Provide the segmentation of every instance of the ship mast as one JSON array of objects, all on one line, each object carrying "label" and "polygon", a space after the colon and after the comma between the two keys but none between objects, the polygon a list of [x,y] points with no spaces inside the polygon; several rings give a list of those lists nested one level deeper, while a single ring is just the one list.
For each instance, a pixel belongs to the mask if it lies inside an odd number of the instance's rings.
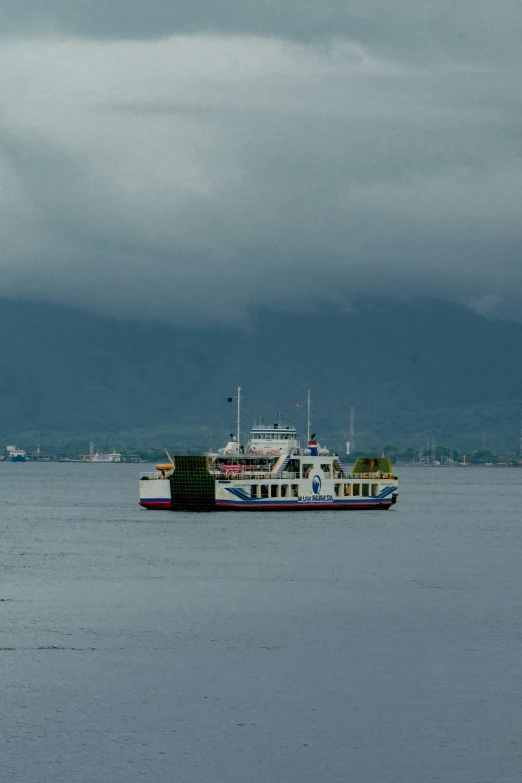
[{"label": "ship mast", "polygon": [[240,450],[240,421],[241,415],[240,417],[241,395],[241,387],[238,387],[237,404],[237,452],[239,456]]},{"label": "ship mast", "polygon": [[307,395],[307,445],[309,444],[310,438],[311,418],[310,414],[311,404],[310,390],[308,390]]}]

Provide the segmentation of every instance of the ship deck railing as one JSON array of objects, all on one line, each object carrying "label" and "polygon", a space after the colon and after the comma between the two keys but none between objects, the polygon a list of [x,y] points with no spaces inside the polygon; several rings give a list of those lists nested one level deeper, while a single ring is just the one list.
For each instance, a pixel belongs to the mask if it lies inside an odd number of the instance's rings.
[{"label": "ship deck railing", "polygon": [[[272,475],[272,469],[268,469],[264,471],[247,471],[239,473],[231,472],[211,471],[212,475],[221,480],[261,480],[266,479],[282,481],[287,480],[295,480],[306,479],[311,476],[302,474],[295,472],[285,471]],[[334,471],[333,475],[326,474],[326,478],[341,479],[345,478],[341,472]]]},{"label": "ship deck railing", "polygon": [[[222,479],[261,479],[265,478],[278,479],[305,479],[310,478],[312,471],[307,474],[285,471],[273,476],[270,469],[265,471],[247,471],[238,473],[230,472],[211,471],[212,475]],[[381,472],[363,473],[353,473],[345,474],[339,471],[333,471],[333,474],[328,473],[324,474],[326,479],[340,480],[344,479],[361,480],[384,480],[397,480],[397,476]]]},{"label": "ship deck railing", "polygon": [[[285,471],[275,476],[271,475],[273,469],[267,468],[267,470],[255,471],[246,471],[238,473],[230,471],[226,472],[211,470],[210,472],[213,477],[223,480],[258,480],[267,479],[288,480],[305,479],[309,476],[301,475],[300,473]],[[355,474],[351,472],[347,477],[337,471],[333,471],[333,475],[326,474],[326,478],[332,478],[336,480],[344,479],[348,478],[354,480],[380,480],[384,479],[389,480],[397,480],[397,477],[392,474],[387,474],[382,472],[360,473]],[[143,472],[139,475],[141,480],[146,479],[153,480],[166,478],[170,476],[170,471],[166,472],[155,471],[153,472]]]},{"label": "ship deck railing", "polygon": [[212,475],[219,479],[229,480],[232,479],[241,480],[284,479],[296,479],[300,478],[300,474],[298,473],[286,471],[273,477],[271,467],[264,471],[246,471],[238,473],[232,472],[211,471]]},{"label": "ship deck railing", "polygon": [[140,475],[140,480],[147,479],[152,480],[168,478],[171,472],[169,471],[155,471],[153,472],[142,472]]},{"label": "ship deck railing", "polygon": [[[271,475],[271,468],[264,471],[247,471],[239,473],[234,472],[210,471],[210,474],[217,479],[228,480],[234,479],[239,480],[244,480],[280,479],[300,479],[300,473],[290,472],[286,471],[276,477]],[[170,472],[164,474],[158,470],[153,472],[142,472],[140,475],[140,480],[156,480],[170,477]]]},{"label": "ship deck railing", "polygon": [[397,479],[397,477],[392,474],[381,472],[370,472],[368,473],[350,473],[348,478],[357,480],[366,479]]}]

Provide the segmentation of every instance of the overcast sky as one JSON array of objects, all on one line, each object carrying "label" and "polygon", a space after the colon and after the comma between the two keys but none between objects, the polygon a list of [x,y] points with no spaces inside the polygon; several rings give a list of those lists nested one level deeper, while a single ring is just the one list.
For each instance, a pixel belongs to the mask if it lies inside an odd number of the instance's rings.
[{"label": "overcast sky", "polygon": [[0,0],[0,295],[45,299],[130,316],[204,320],[240,318],[260,306],[296,309],[313,300],[350,304],[360,295],[440,296],[472,306],[485,314],[522,320],[522,2],[518,0],[471,0],[424,2],[417,0],[220,0],[113,0],[109,3],[66,0]]}]

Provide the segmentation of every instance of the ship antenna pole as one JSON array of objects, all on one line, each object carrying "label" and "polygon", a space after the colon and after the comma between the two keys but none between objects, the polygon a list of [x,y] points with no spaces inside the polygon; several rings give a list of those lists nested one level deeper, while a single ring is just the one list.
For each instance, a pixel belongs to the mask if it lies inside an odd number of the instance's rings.
[{"label": "ship antenna pole", "polygon": [[238,387],[238,392],[237,401],[238,405],[237,416],[237,452],[239,456],[240,450],[240,416],[241,394],[241,387]]},{"label": "ship antenna pole", "polygon": [[310,407],[311,405],[310,390],[308,390],[307,395],[307,446],[310,440],[310,429],[311,425],[310,416]]}]

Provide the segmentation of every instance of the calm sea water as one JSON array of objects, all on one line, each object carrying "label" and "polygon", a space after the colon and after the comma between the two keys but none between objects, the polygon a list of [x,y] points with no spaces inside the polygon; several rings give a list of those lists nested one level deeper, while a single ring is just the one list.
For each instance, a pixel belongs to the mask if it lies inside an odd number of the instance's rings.
[{"label": "calm sea water", "polygon": [[335,783],[520,782],[522,775],[522,514],[522,471],[491,469],[401,469],[398,506],[387,512],[312,512],[265,515],[150,513],[137,507],[138,465],[0,464],[1,598],[0,654],[1,658],[0,743],[1,780],[28,783],[170,782],[263,783]]}]

